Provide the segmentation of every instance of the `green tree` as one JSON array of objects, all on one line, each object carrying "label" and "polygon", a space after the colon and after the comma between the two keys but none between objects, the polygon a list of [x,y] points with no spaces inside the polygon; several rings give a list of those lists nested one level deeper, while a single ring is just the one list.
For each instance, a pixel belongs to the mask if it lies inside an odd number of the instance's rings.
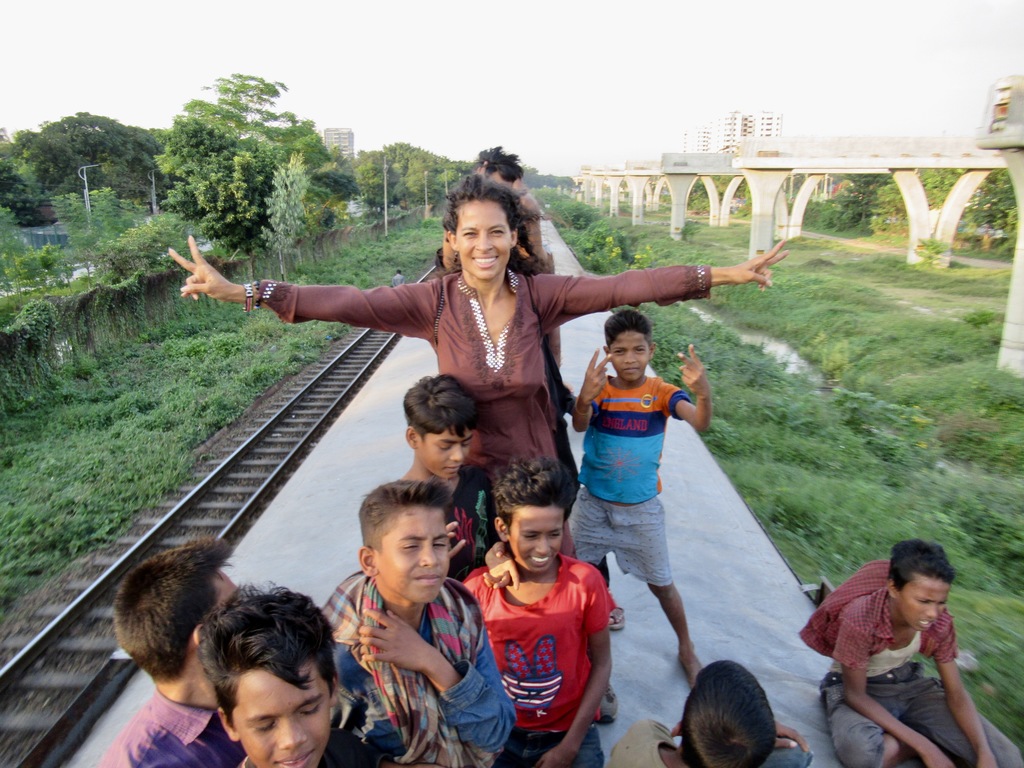
[{"label": "green tree", "polygon": [[278,151],[266,143],[254,138],[240,138],[227,127],[195,117],[178,116],[166,137],[165,153],[157,159],[164,172],[181,179],[168,194],[164,206],[200,228],[205,235],[220,242],[227,248],[253,254],[264,246],[263,234],[269,224],[267,201],[273,190],[273,181]]},{"label": "green tree", "polygon": [[985,226],[1004,231],[1008,243],[1012,247],[1016,239],[1016,233],[1019,222],[1019,210],[1009,173],[1006,169],[997,169],[992,172],[979,187],[965,210],[964,220],[969,230],[973,231],[980,227]]},{"label": "green tree", "polygon": [[168,212],[149,218],[141,224],[126,230],[113,240],[106,243],[96,256],[97,267],[106,282],[117,283],[139,272],[148,273],[167,269],[167,248],[178,247],[187,238],[188,226],[180,217]]},{"label": "green tree", "polygon": [[99,268],[102,278],[107,281],[115,281],[124,276],[115,270],[111,275],[110,262],[104,255],[122,234],[143,221],[146,212],[142,207],[118,198],[112,189],[98,189],[90,192],[90,211],[86,211],[83,198],[79,194],[73,193],[54,198],[53,202],[58,214],[68,233],[68,247],[75,261],[86,269],[91,276],[93,268]]},{"label": "green tree", "polygon": [[185,116],[213,122],[229,129],[242,138],[254,138],[266,141],[281,150],[281,161],[295,153],[300,153],[307,168],[317,168],[331,161],[330,155],[312,121],[299,119],[293,112],[275,112],[276,102],[288,89],[282,82],[266,80],[260,77],[236,73],[228,78],[218,78],[214,85],[203,88],[216,94],[216,101],[194,100],[184,105]]},{"label": "green tree", "polygon": [[268,202],[270,217],[270,225],[264,233],[268,244],[278,255],[281,279],[286,280],[284,253],[293,249],[297,240],[305,230],[305,212],[303,200],[309,185],[309,180],[300,154],[295,154],[290,159],[288,164],[277,169],[274,176],[274,188]]},{"label": "green tree", "polygon": [[39,131],[19,131],[13,139],[21,157],[30,167],[45,191],[54,196],[83,191],[83,182],[77,172],[81,166],[98,165],[87,170],[90,188],[110,187],[122,199],[140,203],[148,201],[150,194],[149,172],[156,169],[155,157],[162,149],[153,132],[138,127],[126,126],[113,119],[81,112],[54,123],[45,123]]},{"label": "green tree", "polygon": [[39,214],[39,208],[43,201],[43,196],[37,184],[24,178],[19,172],[13,159],[5,157],[0,157],[0,206],[9,210],[14,214],[19,224],[23,226],[39,226],[45,224],[45,219]]},{"label": "green tree", "polygon": [[22,290],[18,283],[15,268],[15,260],[26,252],[27,247],[20,235],[18,221],[13,211],[5,207],[0,207],[0,290],[4,293]]}]

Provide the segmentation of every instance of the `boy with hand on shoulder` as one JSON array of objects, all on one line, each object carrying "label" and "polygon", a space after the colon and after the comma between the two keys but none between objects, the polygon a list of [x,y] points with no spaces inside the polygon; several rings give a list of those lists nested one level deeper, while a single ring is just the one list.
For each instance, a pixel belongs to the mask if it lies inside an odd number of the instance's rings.
[{"label": "boy with hand on shoulder", "polygon": [[514,720],[514,708],[504,692],[478,604],[460,582],[447,578],[449,543],[445,520],[452,503],[450,490],[436,479],[425,481],[398,481],[380,486],[366,496],[358,513],[364,543],[358,553],[362,571],[340,583],[325,610],[339,644],[336,661],[340,677],[339,696],[346,724],[362,728],[364,739],[379,751],[404,763],[427,762],[454,768],[489,768],[504,744]]},{"label": "boy with hand on shoulder", "polygon": [[447,576],[462,581],[474,568],[484,566],[486,553],[498,540],[493,522],[494,510],[491,483],[484,469],[466,464],[477,419],[476,405],[451,375],[443,374],[420,379],[405,395],[403,404],[407,421],[406,440],[413,451],[413,464],[401,479],[423,481],[435,478],[447,485],[452,491],[453,505],[446,519],[456,541],[466,543],[451,549]]},{"label": "boy with hand on shoulder", "polygon": [[[689,634],[683,602],[673,582],[666,540],[664,510],[658,498],[661,488],[659,469],[668,417],[687,421],[697,432],[706,430],[712,418],[711,390],[703,365],[690,344],[689,355],[679,353],[683,383],[694,393],[695,404],[683,390],[645,372],[655,351],[650,320],[633,308],[613,313],[605,323],[605,357],[599,361],[600,351],[593,355],[573,411],[573,428],[586,433],[579,481],[581,485],[569,523],[579,559],[596,565],[611,551],[624,572],[639,575],[655,595],[678,638],[678,658],[692,687],[701,666]],[[610,361],[616,375],[609,377],[605,372]]]},{"label": "boy with hand on shoulder", "polygon": [[[893,546],[889,560],[870,561],[826,598],[799,634],[808,646],[835,661],[820,686],[837,758],[848,768],[890,768],[918,756],[928,768],[953,768],[951,757],[976,768],[1022,768],[1021,751],[978,713],[962,682],[955,660],[958,653],[953,618],[945,608],[955,573],[940,545],[912,538]],[[940,679],[923,676],[921,663],[912,660],[918,652],[935,660]]]},{"label": "boy with hand on shoulder", "polygon": [[245,586],[205,622],[201,628],[200,658],[216,693],[220,717],[228,734],[243,747],[247,756],[241,764],[242,768],[279,768],[282,764],[296,768],[376,768],[379,757],[352,733],[330,728],[331,704],[337,680],[333,657],[334,643],[329,625],[318,607],[309,597],[281,588],[265,591]]},{"label": "boy with hand on shoulder", "polygon": [[[741,665],[732,661],[716,661],[701,670],[685,704],[682,720],[671,730],[651,719],[635,722],[613,749],[607,768],[759,768],[806,768],[813,760],[808,745],[797,731],[775,721],[765,692],[753,675]],[[676,737],[682,737],[679,747],[672,740]]]},{"label": "boy with hand on shoulder", "polygon": [[507,693],[516,704],[516,725],[495,765],[499,768],[574,766],[578,768],[602,768],[604,758],[594,720],[612,668],[608,623],[610,600],[603,579],[593,566],[560,554],[566,511],[571,505],[576,486],[566,467],[554,458],[514,462],[494,484],[498,532],[515,562],[517,582],[496,590],[488,581],[486,568],[477,569],[466,581],[466,586],[480,602]]}]

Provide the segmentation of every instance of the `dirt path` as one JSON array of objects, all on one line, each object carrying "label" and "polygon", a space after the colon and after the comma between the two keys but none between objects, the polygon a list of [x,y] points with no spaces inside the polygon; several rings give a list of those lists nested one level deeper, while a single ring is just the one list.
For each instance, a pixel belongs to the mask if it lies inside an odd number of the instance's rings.
[{"label": "dirt path", "polygon": [[[811,239],[826,240],[841,242],[874,251],[901,254],[906,252],[906,248],[888,246],[856,238],[846,238],[803,230],[801,236]],[[967,266],[990,269],[1010,269],[1013,264],[1003,261],[953,255],[952,261]]]}]

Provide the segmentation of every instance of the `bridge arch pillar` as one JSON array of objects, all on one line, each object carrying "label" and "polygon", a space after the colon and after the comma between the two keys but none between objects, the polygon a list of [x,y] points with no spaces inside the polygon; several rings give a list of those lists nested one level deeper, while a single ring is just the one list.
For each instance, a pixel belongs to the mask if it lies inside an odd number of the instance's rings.
[{"label": "bridge arch pillar", "polygon": [[606,177],[606,181],[609,187],[609,196],[610,200],[609,211],[609,216],[616,217],[619,215],[619,197],[621,181],[619,177]]},{"label": "bridge arch pillar", "polygon": [[907,264],[919,263],[922,259],[917,253],[917,247],[922,240],[930,237],[932,230],[932,225],[926,193],[920,178],[915,170],[894,170],[893,176],[900,191],[906,206],[909,224],[909,239],[907,257]]},{"label": "bridge arch pillar", "polygon": [[744,180],[744,176],[740,175],[732,177],[723,194],[719,226],[724,227],[728,226],[731,213],[732,202],[739,187]]},{"label": "bridge arch pillar", "polygon": [[630,176],[626,179],[630,193],[632,205],[632,225],[642,224],[644,220],[644,196],[648,181],[646,176],[642,177]]},{"label": "bridge arch pillar", "polygon": [[824,174],[813,174],[807,176],[800,188],[793,202],[792,211],[788,217],[788,221],[784,230],[781,234],[781,238],[788,239],[801,236],[802,230],[802,223],[807,205],[819,182],[824,178]]},{"label": "bridge arch pillar", "polygon": [[965,173],[959,178],[947,196],[939,215],[938,221],[935,228],[934,237],[946,243],[951,247],[955,239],[956,231],[964,210],[971,197],[991,171],[985,170],[973,170]]},{"label": "bridge arch pillar", "polygon": [[700,179],[704,186],[709,202],[709,227],[720,227],[721,205],[719,194],[716,186],[712,177],[708,175],[701,175]]},{"label": "bridge arch pillar", "polygon": [[744,169],[744,173],[750,192],[752,204],[752,214],[749,253],[752,258],[759,253],[771,250],[774,242],[774,219],[777,199],[785,179],[790,175],[790,171],[768,171]]},{"label": "bridge arch pillar", "polygon": [[686,221],[686,208],[689,194],[698,176],[697,174],[667,174],[666,178],[671,192],[672,202],[670,225],[670,236],[676,240],[681,240]]},{"label": "bridge arch pillar", "polygon": [[[1024,378],[1024,227],[1018,226],[1010,289],[1001,344],[997,362],[998,366]],[[1024,209],[1024,149],[1001,149],[1009,171],[1018,209]]]},{"label": "bridge arch pillar", "polygon": [[605,177],[594,177],[594,194],[593,201],[595,206],[600,210],[603,206],[603,198],[604,186],[606,181]]}]

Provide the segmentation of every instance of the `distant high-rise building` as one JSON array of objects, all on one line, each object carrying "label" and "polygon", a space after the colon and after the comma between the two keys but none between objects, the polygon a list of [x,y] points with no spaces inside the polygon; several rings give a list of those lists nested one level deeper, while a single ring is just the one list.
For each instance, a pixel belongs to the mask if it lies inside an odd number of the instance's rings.
[{"label": "distant high-rise building", "polygon": [[743,138],[776,137],[782,135],[782,114],[765,111],[755,114],[745,114],[733,110],[717,120],[684,133],[684,152],[719,153],[734,153],[738,150],[740,142]]},{"label": "distant high-rise building", "polygon": [[326,146],[330,149],[334,147],[338,148],[341,155],[350,158],[354,158],[355,153],[354,146],[354,132],[348,128],[325,128],[323,131],[323,139]]}]

